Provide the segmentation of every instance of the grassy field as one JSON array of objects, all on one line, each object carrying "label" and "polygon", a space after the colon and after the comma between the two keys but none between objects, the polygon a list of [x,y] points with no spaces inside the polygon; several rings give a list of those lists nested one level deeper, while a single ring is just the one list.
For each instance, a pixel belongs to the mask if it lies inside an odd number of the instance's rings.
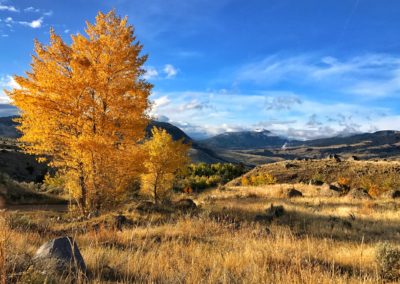
[{"label": "grassy field", "polygon": [[[192,197],[200,207],[194,212],[186,213],[169,210],[162,213],[145,213],[137,211],[134,204],[128,204],[119,210],[131,221],[121,232],[112,226],[115,213],[108,213],[92,219],[79,220],[72,213],[33,211],[2,212],[2,229],[0,239],[0,271],[7,271],[8,282],[19,282],[41,283],[45,280],[43,276],[29,269],[30,261],[38,247],[46,241],[57,236],[73,236],[77,241],[89,270],[89,274],[78,282],[101,283],[113,282],[126,283],[138,282],[167,283],[383,283],[376,254],[379,243],[386,242],[395,247],[400,245],[400,201],[379,199],[365,201],[318,197],[315,187],[301,184],[295,185],[282,184],[262,187],[232,187],[225,190],[212,190]],[[271,221],[257,221],[257,215],[264,214],[272,202],[274,206],[283,205],[285,213]],[[282,192],[294,186],[304,193],[305,197],[288,199],[282,196]],[[59,283],[61,279],[53,279],[54,283]]]}]

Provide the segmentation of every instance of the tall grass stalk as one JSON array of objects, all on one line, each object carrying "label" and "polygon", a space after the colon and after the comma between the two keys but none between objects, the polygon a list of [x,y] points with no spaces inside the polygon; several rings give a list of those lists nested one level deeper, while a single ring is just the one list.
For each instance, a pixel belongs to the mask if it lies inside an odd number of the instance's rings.
[{"label": "tall grass stalk", "polygon": [[9,232],[8,227],[6,223],[6,215],[5,211],[0,211],[0,263],[0,283],[2,284],[6,284],[7,280],[6,261],[6,256],[7,258],[6,251],[6,243],[8,242]]}]

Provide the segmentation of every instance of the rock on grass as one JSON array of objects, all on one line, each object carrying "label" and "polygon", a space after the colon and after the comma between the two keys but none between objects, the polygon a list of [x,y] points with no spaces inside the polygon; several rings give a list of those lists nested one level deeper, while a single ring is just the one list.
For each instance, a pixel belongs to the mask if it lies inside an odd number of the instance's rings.
[{"label": "rock on grass", "polygon": [[33,266],[36,271],[40,271],[42,274],[49,275],[57,274],[66,277],[80,273],[86,274],[86,265],[76,242],[70,237],[59,237],[61,238],[52,239],[41,246],[36,253],[33,259]]}]

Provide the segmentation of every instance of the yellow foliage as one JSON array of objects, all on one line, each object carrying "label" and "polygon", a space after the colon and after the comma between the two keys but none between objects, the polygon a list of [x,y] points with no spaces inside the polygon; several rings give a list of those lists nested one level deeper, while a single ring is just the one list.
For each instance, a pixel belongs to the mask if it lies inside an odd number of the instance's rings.
[{"label": "yellow foliage", "polygon": [[348,178],[343,177],[339,177],[338,180],[338,184],[343,187],[348,187],[350,184],[350,179]]},{"label": "yellow foliage", "polygon": [[379,196],[383,191],[383,190],[376,185],[371,185],[368,189],[368,194],[375,198]]},{"label": "yellow foliage", "polygon": [[183,191],[184,193],[189,194],[193,193],[193,189],[189,186],[188,186],[184,188]]},{"label": "yellow foliage", "polygon": [[173,185],[174,179],[179,170],[184,168],[188,164],[189,160],[188,155],[189,145],[183,143],[183,141],[173,141],[172,137],[165,130],[154,127],[152,130],[152,138],[144,143],[143,147],[146,158],[144,164],[146,173],[142,175],[142,190],[153,197],[156,203],[161,199],[165,198],[171,190]]},{"label": "yellow foliage", "polygon": [[242,186],[246,186],[250,185],[250,181],[249,180],[246,176],[242,176],[241,180],[241,184]]},{"label": "yellow foliage", "polygon": [[45,46],[35,40],[35,54],[32,58],[32,69],[26,77],[18,76],[13,77],[20,87],[7,92],[13,103],[21,112],[19,131],[23,134],[21,138],[25,152],[36,155],[41,159],[47,159],[49,164],[65,175],[66,187],[79,202],[83,212],[86,207],[97,207],[116,200],[134,175],[138,175],[143,160],[138,149],[138,143],[144,136],[144,130],[148,120],[146,114],[149,104],[148,99],[152,86],[141,78],[144,73],[143,65],[148,57],[140,55],[142,47],[133,34],[133,27],[128,24],[126,18],[120,18],[112,11],[107,14],[98,13],[95,24],[87,23],[86,36],[80,34],[72,36],[72,44],[68,45],[51,28],[50,35],[50,44]]},{"label": "yellow foliage", "polygon": [[268,173],[257,173],[259,174],[252,175],[248,178],[243,176],[242,179],[242,185],[250,185],[254,186],[265,185],[269,185],[276,184],[277,182],[277,180],[272,174]]}]

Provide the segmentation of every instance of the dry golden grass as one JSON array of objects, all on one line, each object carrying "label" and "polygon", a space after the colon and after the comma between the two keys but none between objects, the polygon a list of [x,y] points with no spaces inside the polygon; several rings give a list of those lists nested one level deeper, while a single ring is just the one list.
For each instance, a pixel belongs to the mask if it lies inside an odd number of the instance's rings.
[{"label": "dry golden grass", "polygon": [[5,223],[5,214],[4,212],[0,212],[0,228],[3,228],[0,232],[0,282],[1,284],[5,284],[7,279],[6,278],[6,244],[8,240],[8,229]]},{"label": "dry golden grass", "polygon": [[[71,222],[68,214],[41,212],[11,212],[9,218],[14,220],[9,249],[16,264],[11,269],[18,272],[25,266],[17,261],[26,254],[31,256],[42,243],[53,237],[67,234],[75,237],[80,247],[90,272],[87,283],[130,283],[134,282],[145,283],[379,283],[384,281],[379,276],[375,258],[375,249],[380,242],[387,241],[394,245],[400,245],[400,203],[386,200],[378,201],[349,201],[338,198],[318,198],[312,196],[312,188],[308,188],[310,195],[303,198],[289,199],[279,197],[279,191],[287,185],[275,185],[266,187],[234,188],[223,191],[212,191],[195,197],[201,208],[197,214],[146,214],[125,210],[124,214],[133,221],[133,225],[127,227],[122,231],[117,231],[108,226],[106,221],[112,219],[112,214],[81,222]],[[286,214],[270,223],[255,222],[254,217],[269,207],[271,203],[284,205]],[[97,231],[92,229],[93,224],[102,223]],[[57,216],[61,217],[61,221],[54,221]],[[26,274],[24,279],[30,279]]]}]

